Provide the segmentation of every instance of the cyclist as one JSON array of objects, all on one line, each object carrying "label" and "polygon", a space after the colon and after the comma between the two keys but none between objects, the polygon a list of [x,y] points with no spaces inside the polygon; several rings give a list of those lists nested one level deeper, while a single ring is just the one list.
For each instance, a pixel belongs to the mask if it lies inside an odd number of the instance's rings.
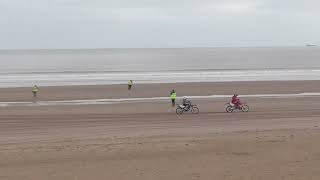
[{"label": "cyclist", "polygon": [[238,99],[238,94],[234,94],[231,101],[233,105],[234,104],[238,109],[242,104],[239,98]]}]

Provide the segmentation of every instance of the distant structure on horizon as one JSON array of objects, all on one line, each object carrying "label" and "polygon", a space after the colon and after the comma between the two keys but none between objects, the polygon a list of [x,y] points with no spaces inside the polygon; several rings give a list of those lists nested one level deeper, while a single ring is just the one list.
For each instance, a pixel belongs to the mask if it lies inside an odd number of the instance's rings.
[{"label": "distant structure on horizon", "polygon": [[314,47],[318,45],[312,44],[306,44],[307,47]]}]

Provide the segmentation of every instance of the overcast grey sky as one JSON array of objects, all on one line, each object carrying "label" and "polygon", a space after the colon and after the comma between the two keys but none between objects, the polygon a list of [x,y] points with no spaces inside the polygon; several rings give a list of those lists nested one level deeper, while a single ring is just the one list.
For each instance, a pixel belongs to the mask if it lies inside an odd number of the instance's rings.
[{"label": "overcast grey sky", "polygon": [[302,46],[308,43],[320,44],[320,0],[0,0],[0,49],[33,48],[98,48],[155,47],[207,47],[236,46]]}]

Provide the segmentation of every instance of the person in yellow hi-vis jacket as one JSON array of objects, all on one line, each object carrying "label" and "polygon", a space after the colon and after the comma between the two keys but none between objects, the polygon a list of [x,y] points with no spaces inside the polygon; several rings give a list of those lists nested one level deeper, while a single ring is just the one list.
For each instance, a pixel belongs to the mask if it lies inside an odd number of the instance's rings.
[{"label": "person in yellow hi-vis jacket", "polygon": [[175,107],[175,102],[177,95],[174,89],[173,89],[170,94],[171,101],[172,103],[172,107]]},{"label": "person in yellow hi-vis jacket", "polygon": [[131,89],[133,85],[133,80],[129,80],[128,83],[128,90],[132,90]]},{"label": "person in yellow hi-vis jacket", "polygon": [[36,85],[34,85],[32,89],[33,97],[36,98],[37,96],[38,91],[39,93],[39,87]]}]

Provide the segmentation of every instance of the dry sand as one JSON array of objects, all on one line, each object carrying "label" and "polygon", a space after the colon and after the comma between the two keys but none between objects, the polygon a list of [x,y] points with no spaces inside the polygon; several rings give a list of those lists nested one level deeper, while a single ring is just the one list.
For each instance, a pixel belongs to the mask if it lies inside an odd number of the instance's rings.
[{"label": "dry sand", "polygon": [[[191,180],[196,179],[233,179],[237,180],[258,179],[269,180],[286,179],[319,180],[320,176],[319,166],[320,162],[320,108],[319,103],[320,97],[300,97],[284,99],[267,99],[251,98],[245,99],[249,104],[252,110],[248,113],[225,113],[224,106],[226,99],[214,100],[194,100],[200,107],[200,115],[185,114],[178,117],[168,102],[158,102],[124,103],[108,105],[59,106],[33,107],[0,107],[0,179],[35,180],[55,179],[59,180],[116,179],[126,180],[177,179]],[[237,84],[237,90],[240,94],[320,92],[320,81],[307,81],[305,82],[287,82],[225,83],[206,83],[138,85],[129,93],[125,90],[126,86],[96,86],[58,87],[42,88],[40,99],[47,100],[80,99],[118,97],[142,97],[163,96],[174,86],[179,95],[195,95],[232,94],[231,86]],[[0,97],[6,101],[22,101],[17,97],[31,96],[25,93],[23,89],[0,89]],[[23,98],[26,102],[29,97]],[[103,94],[107,92],[113,94]]]}]

